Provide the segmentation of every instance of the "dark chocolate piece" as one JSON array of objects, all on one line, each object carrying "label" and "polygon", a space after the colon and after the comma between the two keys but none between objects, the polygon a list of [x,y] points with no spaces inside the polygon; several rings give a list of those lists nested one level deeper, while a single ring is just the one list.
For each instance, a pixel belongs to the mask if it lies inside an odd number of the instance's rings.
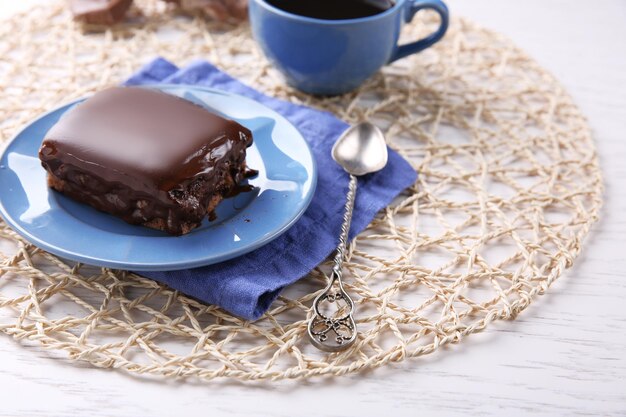
[{"label": "dark chocolate piece", "polygon": [[76,20],[89,24],[100,25],[111,25],[122,21],[133,0],[69,0],[70,9]]},{"label": "dark chocolate piece", "polygon": [[67,113],[47,133],[39,153],[42,164],[49,173],[48,181],[51,187],[75,199],[122,218],[128,222],[164,230],[172,234],[184,234],[197,227],[205,216],[225,197],[233,192],[246,175],[246,148],[252,144],[252,133],[236,122],[222,118],[191,102],[159,91],[136,87],[118,87],[99,92]]},{"label": "dark chocolate piece", "polygon": [[247,0],[164,0],[167,2],[177,4],[182,11],[191,13],[200,12],[212,19],[218,21],[235,23],[245,20],[248,15]]}]

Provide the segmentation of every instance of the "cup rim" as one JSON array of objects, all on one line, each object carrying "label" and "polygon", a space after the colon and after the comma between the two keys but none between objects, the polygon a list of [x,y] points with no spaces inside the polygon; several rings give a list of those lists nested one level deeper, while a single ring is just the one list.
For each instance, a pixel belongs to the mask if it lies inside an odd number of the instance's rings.
[{"label": "cup rim", "polygon": [[265,0],[248,0],[250,1],[254,1],[261,6],[275,14],[292,19],[310,23],[330,25],[337,25],[363,22],[381,19],[395,12],[406,0],[395,0],[395,4],[390,8],[381,13],[369,16],[347,19],[339,19],[335,20],[314,18],[291,13],[270,4]]}]

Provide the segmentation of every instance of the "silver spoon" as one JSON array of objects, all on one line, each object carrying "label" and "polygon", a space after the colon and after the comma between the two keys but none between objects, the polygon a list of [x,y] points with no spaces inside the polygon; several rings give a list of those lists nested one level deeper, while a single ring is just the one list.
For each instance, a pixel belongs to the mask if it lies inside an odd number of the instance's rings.
[{"label": "silver spoon", "polygon": [[[383,133],[378,127],[367,122],[350,127],[337,141],[332,149],[332,158],[350,174],[350,180],[339,242],[334,260],[334,264],[330,281],[326,288],[315,300],[313,305],[314,315],[308,324],[308,333],[313,345],[322,351],[337,352],[347,348],[355,342],[357,334],[356,325],[353,318],[354,306],[353,301],[343,288],[342,279],[342,266],[349,233],[357,186],[357,177],[381,170],[387,163],[387,149]],[[326,307],[330,307],[331,313],[321,309],[323,303],[329,303]]]}]

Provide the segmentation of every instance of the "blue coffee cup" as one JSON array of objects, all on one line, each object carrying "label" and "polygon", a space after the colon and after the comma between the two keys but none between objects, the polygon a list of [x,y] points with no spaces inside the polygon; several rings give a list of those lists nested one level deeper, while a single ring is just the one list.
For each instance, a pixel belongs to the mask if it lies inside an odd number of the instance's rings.
[{"label": "blue coffee cup", "polygon": [[[446,5],[441,0],[397,0],[391,8],[372,16],[340,20],[327,20],[297,15],[275,7],[264,0],[249,0],[249,13],[253,35],[272,64],[283,73],[289,84],[302,91],[318,95],[338,95],[353,90],[379,70],[382,66],[428,48],[443,37],[448,27],[449,15]],[[410,22],[417,12],[423,9],[431,9],[437,12],[441,19],[439,28],[426,38],[404,45],[397,45],[402,24]]]}]

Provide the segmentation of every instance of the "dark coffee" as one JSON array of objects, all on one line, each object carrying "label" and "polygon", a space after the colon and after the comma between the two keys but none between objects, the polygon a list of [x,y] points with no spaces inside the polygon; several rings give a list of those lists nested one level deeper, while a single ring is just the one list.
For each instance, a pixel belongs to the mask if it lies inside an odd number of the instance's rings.
[{"label": "dark coffee", "polygon": [[392,0],[266,0],[266,2],[278,8],[291,13],[303,16],[320,19],[331,20],[350,19],[371,16],[381,13],[394,6],[395,2]]}]

